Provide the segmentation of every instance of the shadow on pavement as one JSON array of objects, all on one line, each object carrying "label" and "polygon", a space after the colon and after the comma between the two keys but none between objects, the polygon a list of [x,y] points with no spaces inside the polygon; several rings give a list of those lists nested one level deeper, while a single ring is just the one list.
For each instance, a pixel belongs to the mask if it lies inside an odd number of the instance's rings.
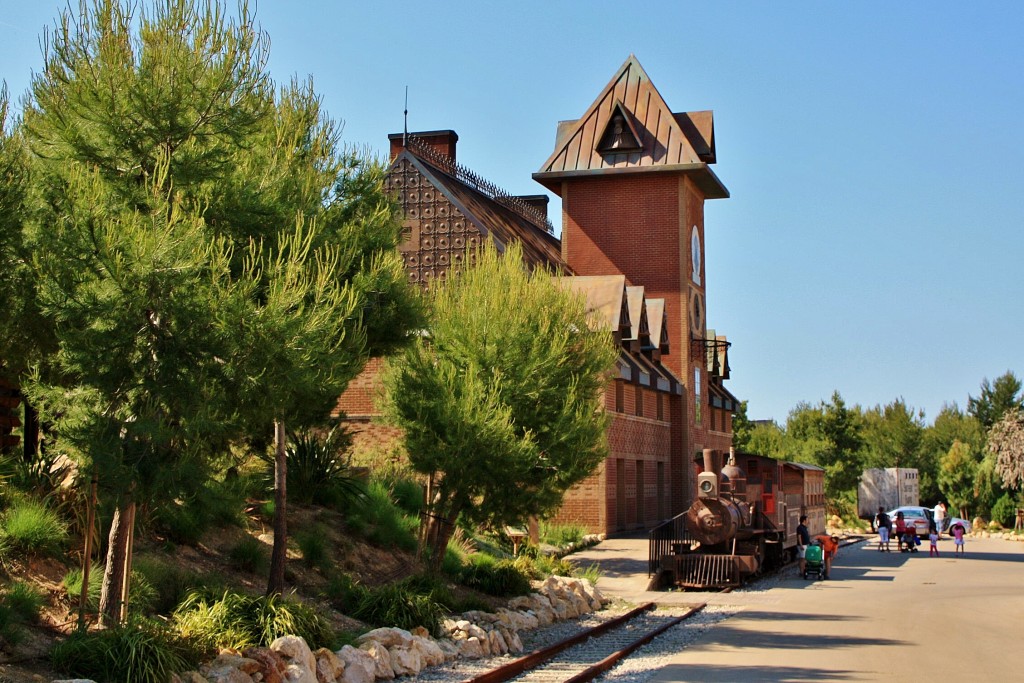
[{"label": "shadow on pavement", "polygon": [[706,667],[694,665],[668,665],[661,670],[661,680],[682,681],[725,682],[734,683],[738,681],[773,681],[781,683],[809,681],[830,681],[863,680],[863,672],[818,668],[788,667],[773,667],[768,671],[761,667],[743,666],[724,666]]},{"label": "shadow on pavement", "polygon": [[798,621],[802,622],[811,621],[863,621],[864,617],[852,617],[843,615],[827,614],[802,614],[784,613],[765,611],[749,611],[745,610],[741,613],[743,619],[758,619],[768,621]]},{"label": "shadow on pavement", "polygon": [[[811,650],[823,653],[833,649],[873,646],[888,646],[901,647],[907,645],[908,641],[869,637],[835,636],[826,634],[810,635],[803,633],[789,634],[785,633],[753,632],[736,628],[725,622],[718,625],[714,636],[706,642],[742,643],[744,648],[757,648],[769,650],[785,651],[792,650],[796,651]],[[804,614],[787,614],[787,620],[813,619],[816,615]],[[741,618],[747,618],[747,613],[743,612]],[[772,614],[773,618],[779,616]]]}]

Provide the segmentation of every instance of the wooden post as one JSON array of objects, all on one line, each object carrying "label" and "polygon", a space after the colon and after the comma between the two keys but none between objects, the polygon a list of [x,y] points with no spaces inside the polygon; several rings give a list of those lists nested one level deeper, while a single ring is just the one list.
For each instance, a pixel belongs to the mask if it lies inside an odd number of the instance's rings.
[{"label": "wooden post", "polygon": [[128,611],[131,571],[133,555],[134,533],[136,510],[136,504],[133,500],[129,505],[127,519],[128,528],[127,529],[128,539],[124,570],[122,578],[120,609],[119,620],[122,624],[126,622],[128,615]]},{"label": "wooden post", "polygon": [[87,523],[85,531],[82,578],[78,622],[78,629],[82,631],[86,630],[85,613],[87,609],[90,575],[94,525],[95,521],[95,508],[97,503],[98,473],[94,467],[91,483],[90,497],[87,506]]}]

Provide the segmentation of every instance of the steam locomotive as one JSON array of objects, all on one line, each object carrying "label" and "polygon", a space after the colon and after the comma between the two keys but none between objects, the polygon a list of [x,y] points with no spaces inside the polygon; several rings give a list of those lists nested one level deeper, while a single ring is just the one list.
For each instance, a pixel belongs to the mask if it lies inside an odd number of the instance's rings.
[{"label": "steam locomotive", "polygon": [[812,536],[825,532],[824,469],[813,465],[782,461],[760,455],[730,452],[727,465],[722,465],[722,452],[708,449],[703,452],[703,466],[697,476],[697,497],[686,512],[652,532],[651,559],[660,561],[660,569],[666,582],[685,588],[722,588],[740,585],[751,577],[795,559],[797,541],[796,528],[802,515],[808,515],[808,528]]}]

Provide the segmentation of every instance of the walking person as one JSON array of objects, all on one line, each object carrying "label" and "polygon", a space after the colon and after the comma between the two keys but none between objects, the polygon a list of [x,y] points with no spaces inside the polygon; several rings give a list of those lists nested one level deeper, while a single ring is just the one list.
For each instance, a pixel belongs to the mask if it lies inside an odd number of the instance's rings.
[{"label": "walking person", "polygon": [[895,528],[895,533],[897,538],[898,550],[900,552],[910,551],[910,548],[904,548],[904,543],[907,532],[907,527],[903,512],[901,511],[896,513]]},{"label": "walking person", "polygon": [[934,520],[937,532],[940,534],[944,531],[946,518],[947,509],[946,505],[943,501],[939,501],[934,508],[933,513]]},{"label": "walking person", "polygon": [[879,506],[874,522],[879,538],[878,552],[891,552],[890,545],[890,534],[892,523],[890,519],[884,510],[884,507]]},{"label": "walking person", "polygon": [[801,515],[796,531],[797,533],[797,555],[799,559],[799,572],[802,577],[806,568],[806,561],[805,556],[807,547],[810,545],[810,538],[809,531],[806,524],[808,518],[807,515]]},{"label": "walking person", "polygon": [[936,524],[933,522],[930,527],[929,534],[929,557],[933,556],[938,557],[939,555],[937,543],[939,536]]},{"label": "walking person", "polygon": [[965,554],[964,541],[964,527],[960,524],[955,524],[952,528],[954,538],[955,556]]}]

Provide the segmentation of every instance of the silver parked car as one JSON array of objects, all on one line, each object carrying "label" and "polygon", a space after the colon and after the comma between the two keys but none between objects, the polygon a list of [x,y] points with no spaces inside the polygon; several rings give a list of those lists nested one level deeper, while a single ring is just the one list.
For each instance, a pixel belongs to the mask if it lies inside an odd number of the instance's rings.
[{"label": "silver parked car", "polygon": [[[921,506],[903,506],[888,512],[889,517],[895,525],[896,514],[901,511],[908,526],[913,524],[918,536],[924,538],[928,536],[933,514],[933,509]],[[960,524],[966,533],[971,531],[971,525],[969,521],[956,517],[948,517],[946,521],[944,534],[952,536],[951,530],[955,524]]]}]

